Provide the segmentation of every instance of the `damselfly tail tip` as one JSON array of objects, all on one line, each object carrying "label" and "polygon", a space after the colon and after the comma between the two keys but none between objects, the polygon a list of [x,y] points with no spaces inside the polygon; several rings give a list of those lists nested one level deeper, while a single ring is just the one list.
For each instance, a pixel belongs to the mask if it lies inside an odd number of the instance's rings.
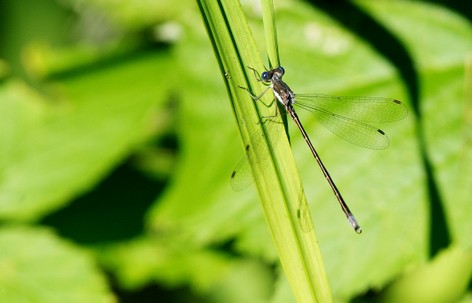
[{"label": "damselfly tail tip", "polygon": [[362,232],[362,228],[359,226],[355,227],[354,229],[357,234],[361,234]]},{"label": "damselfly tail tip", "polygon": [[355,218],[354,215],[351,214],[347,217],[349,222],[353,228],[356,233],[360,234],[362,233],[362,229]]}]

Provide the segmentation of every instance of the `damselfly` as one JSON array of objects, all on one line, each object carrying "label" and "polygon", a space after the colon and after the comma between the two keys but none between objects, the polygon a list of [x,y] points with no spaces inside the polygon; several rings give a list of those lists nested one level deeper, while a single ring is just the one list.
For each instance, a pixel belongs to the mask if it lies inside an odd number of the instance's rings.
[{"label": "damselfly", "polygon": [[[379,97],[343,97],[315,94],[300,95],[294,93],[282,79],[285,72],[281,66],[264,72],[259,76],[256,70],[251,68],[258,77],[258,81],[269,84],[268,88],[258,96],[253,95],[247,88],[242,88],[249,92],[254,100],[258,100],[271,88],[275,97],[283,106],[295,122],[327,181],[332,189],[341,207],[353,229],[358,233],[362,232],[361,228],[342,196],[310,140],[293,106],[294,105],[312,112],[318,121],[334,133],[347,141],[357,145],[373,149],[384,149],[388,147],[390,141],[384,131],[364,122],[388,122],[403,119],[408,113],[405,105],[396,99]],[[235,170],[231,176],[232,180],[236,178],[238,174]]]}]

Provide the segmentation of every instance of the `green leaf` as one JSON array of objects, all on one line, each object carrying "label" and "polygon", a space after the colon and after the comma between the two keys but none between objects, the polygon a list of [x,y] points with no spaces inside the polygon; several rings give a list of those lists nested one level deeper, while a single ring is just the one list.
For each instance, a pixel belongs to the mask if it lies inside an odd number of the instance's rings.
[{"label": "green leaf", "polygon": [[58,239],[53,233],[47,230],[37,228],[9,226],[11,227],[3,227],[0,231],[0,301],[13,303],[20,302],[47,302],[54,303],[64,302],[79,303],[94,302],[111,303],[116,301],[106,285],[104,277],[95,265],[91,255],[63,240]]},{"label": "green leaf", "polygon": [[[270,266],[262,263],[257,260],[244,257],[233,257],[223,252],[209,248],[193,246],[188,241],[182,243],[172,237],[168,239],[164,236],[159,238],[145,237],[108,247],[101,257],[101,261],[108,269],[115,269],[116,276],[122,286],[128,289],[141,288],[151,281],[159,282],[169,288],[185,284],[198,293],[205,293],[215,301],[219,303],[224,297],[227,302],[247,302],[248,298],[253,302],[266,302],[272,289],[271,284],[273,279]],[[187,249],[182,249],[183,245]]]},{"label": "green leaf", "polygon": [[431,262],[420,267],[416,270],[406,275],[387,288],[384,294],[384,302],[427,302],[431,303],[438,302],[458,302],[464,295],[472,277],[472,255],[470,251],[466,251],[459,247],[452,246],[437,255],[435,259]]},{"label": "green leaf", "polygon": [[470,220],[466,214],[472,213],[472,206],[470,202],[470,186],[466,185],[472,177],[471,156],[471,123],[470,112],[472,104],[471,96],[465,94],[467,84],[464,80],[466,58],[470,57],[472,46],[472,26],[468,21],[443,9],[425,4],[396,2],[377,2],[361,1],[360,4],[377,18],[402,41],[414,60],[420,80],[419,95],[419,107],[421,115],[418,122],[424,131],[423,138],[433,170],[433,177],[437,182],[440,200],[445,211],[448,227],[452,234],[452,239],[466,248],[472,248],[472,240],[469,233],[470,227]]},{"label": "green leaf", "polygon": [[[0,118],[2,131],[0,137],[2,144],[0,163],[2,170],[0,189],[0,217],[4,219],[21,220],[37,219],[65,204],[78,193],[88,190],[112,167],[124,159],[138,142],[149,136],[153,130],[150,123],[158,100],[162,100],[162,88],[155,88],[155,81],[160,82],[159,70],[165,74],[165,57],[147,54],[129,62],[106,67],[91,74],[81,74],[63,79],[55,86],[49,85],[50,95],[47,99],[17,80],[7,81],[0,86]],[[130,79],[141,79],[131,85]]]}]

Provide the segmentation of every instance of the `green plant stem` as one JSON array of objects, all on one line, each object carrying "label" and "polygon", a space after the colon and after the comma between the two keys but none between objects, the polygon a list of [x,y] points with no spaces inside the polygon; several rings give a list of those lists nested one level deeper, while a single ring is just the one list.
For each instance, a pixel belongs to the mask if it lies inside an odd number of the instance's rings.
[{"label": "green plant stem", "polygon": [[[247,92],[240,87],[246,87],[257,94],[267,89],[255,79],[253,72],[246,67],[250,66],[262,71],[262,63],[251,32],[239,3],[233,0],[197,0],[228,90],[240,132],[253,173],[263,209],[285,273],[298,302],[332,302],[330,290],[303,189],[287,138],[283,136],[277,136],[283,132],[267,131],[260,117],[273,115],[275,106],[267,107],[267,103],[274,105],[272,93],[267,93],[261,98],[261,102],[254,102]],[[258,145],[258,151],[251,149],[262,136],[264,142]],[[283,128],[282,122],[274,124]],[[281,121],[280,114],[277,118]]]},{"label": "green plant stem", "polygon": [[263,11],[263,18],[264,30],[266,41],[266,45],[268,54],[269,64],[271,68],[280,66],[280,60],[278,50],[277,32],[276,30],[275,15],[273,3],[273,0],[261,0]]}]

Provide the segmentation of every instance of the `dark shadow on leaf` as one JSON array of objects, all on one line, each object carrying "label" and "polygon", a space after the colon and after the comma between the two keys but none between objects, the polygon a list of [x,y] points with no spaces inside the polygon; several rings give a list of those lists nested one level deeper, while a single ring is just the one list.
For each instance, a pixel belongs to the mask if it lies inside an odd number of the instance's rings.
[{"label": "dark shadow on leaf", "polygon": [[92,191],[78,198],[67,207],[54,213],[43,219],[42,224],[54,227],[58,233],[79,243],[88,244],[103,243],[128,239],[139,235],[143,232],[144,218],[148,209],[155,201],[164,184],[152,180],[125,164],[114,171]]}]

